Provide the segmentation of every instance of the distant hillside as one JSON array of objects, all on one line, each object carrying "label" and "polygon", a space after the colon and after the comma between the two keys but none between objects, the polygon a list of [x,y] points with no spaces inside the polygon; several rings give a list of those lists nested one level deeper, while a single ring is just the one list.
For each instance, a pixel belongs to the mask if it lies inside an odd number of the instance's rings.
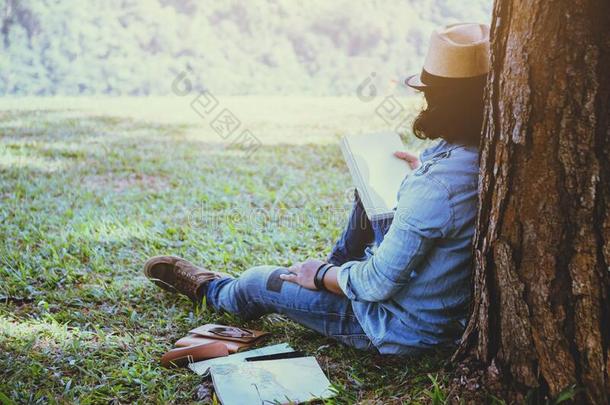
[{"label": "distant hillside", "polygon": [[356,87],[373,71],[384,85],[420,68],[430,32],[434,27],[458,21],[490,21],[491,0],[426,0],[344,1],[312,0],[301,2],[285,0],[204,2],[193,0],[0,0],[2,54],[0,58],[0,95],[61,95],[96,94],[131,95],[168,94],[175,77],[186,69],[190,70],[188,78],[196,88],[208,88],[218,94],[270,94],[343,95],[354,94]]}]

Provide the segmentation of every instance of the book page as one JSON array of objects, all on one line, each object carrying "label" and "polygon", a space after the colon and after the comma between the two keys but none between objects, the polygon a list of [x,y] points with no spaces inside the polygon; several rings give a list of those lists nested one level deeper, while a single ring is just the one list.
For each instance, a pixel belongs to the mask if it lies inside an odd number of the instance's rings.
[{"label": "book page", "polygon": [[298,358],[260,361],[243,363],[216,365],[211,367],[211,374],[216,394],[224,405],[288,403],[299,403],[308,401],[318,398],[331,398],[330,383],[313,356]]},{"label": "book page", "polygon": [[348,146],[354,168],[350,168],[356,184],[369,218],[373,219],[379,216],[384,217],[391,216],[397,201],[397,195],[401,182],[410,171],[408,164],[404,161],[393,156],[393,152],[405,149],[397,133],[379,133],[368,135],[349,135],[344,138]]}]

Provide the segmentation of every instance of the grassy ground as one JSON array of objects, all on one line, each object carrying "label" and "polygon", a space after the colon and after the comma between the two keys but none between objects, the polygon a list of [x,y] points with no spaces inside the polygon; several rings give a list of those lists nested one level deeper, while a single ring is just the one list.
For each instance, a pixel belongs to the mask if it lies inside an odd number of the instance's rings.
[{"label": "grassy ground", "polygon": [[[241,150],[198,139],[187,126],[154,124],[125,118],[79,116],[77,112],[37,111],[7,111],[0,113],[0,199],[0,403],[184,403],[213,401],[209,383],[185,369],[163,369],[157,363],[162,353],[189,329],[207,322],[239,322],[229,316],[194,310],[185,299],[165,294],[146,281],[141,272],[142,264],[151,255],[172,253],[212,268],[237,274],[254,264],[288,264],[309,257],[324,257],[335,240],[349,208],[345,191],[351,182],[336,144],[295,146],[275,144],[263,146],[248,159]],[[316,356],[339,393],[336,403],[368,402],[372,403],[429,402],[443,398],[442,387],[448,378],[444,368],[446,353],[418,359],[384,358],[355,351],[322,337],[280,317],[270,316],[247,325],[273,331],[273,342],[285,341]]]}]

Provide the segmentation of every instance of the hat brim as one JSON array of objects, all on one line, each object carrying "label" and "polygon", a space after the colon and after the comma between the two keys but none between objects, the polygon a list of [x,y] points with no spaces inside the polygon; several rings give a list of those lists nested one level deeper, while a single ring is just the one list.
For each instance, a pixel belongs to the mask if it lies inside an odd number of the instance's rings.
[{"label": "hat brim", "polygon": [[417,90],[422,90],[429,87],[421,81],[421,76],[420,74],[417,74],[410,76],[405,79],[405,84],[409,87],[413,88]]}]

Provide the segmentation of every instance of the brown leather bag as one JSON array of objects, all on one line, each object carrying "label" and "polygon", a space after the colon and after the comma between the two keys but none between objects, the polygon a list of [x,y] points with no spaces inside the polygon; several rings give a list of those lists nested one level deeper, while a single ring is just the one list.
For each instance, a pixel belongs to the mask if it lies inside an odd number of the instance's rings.
[{"label": "brown leather bag", "polygon": [[206,324],[194,329],[190,331],[189,335],[178,340],[175,344],[176,348],[169,351],[162,356],[161,361],[162,365],[166,367],[175,366],[181,367],[191,363],[217,357],[227,356],[230,353],[234,353],[242,349],[249,348],[271,334],[267,332],[252,330],[236,327],[212,324]]},{"label": "brown leather bag", "polygon": [[212,358],[227,356],[229,353],[226,345],[220,342],[214,341],[216,342],[208,342],[190,346],[172,349],[164,354],[161,359],[161,364],[165,367],[169,367],[173,366],[178,367],[182,367],[194,362]]},{"label": "brown leather bag", "polygon": [[219,325],[215,324],[206,324],[192,330],[188,333],[204,337],[214,339],[226,340],[245,343],[253,343],[258,340],[269,335],[269,332],[265,332],[261,331],[230,326]]},{"label": "brown leather bag", "polygon": [[208,338],[193,334],[189,334],[175,342],[175,347],[186,347],[206,343],[219,342],[225,345],[229,353],[235,353],[243,349],[251,347],[253,345],[250,343],[237,342],[226,340],[220,340]]}]

